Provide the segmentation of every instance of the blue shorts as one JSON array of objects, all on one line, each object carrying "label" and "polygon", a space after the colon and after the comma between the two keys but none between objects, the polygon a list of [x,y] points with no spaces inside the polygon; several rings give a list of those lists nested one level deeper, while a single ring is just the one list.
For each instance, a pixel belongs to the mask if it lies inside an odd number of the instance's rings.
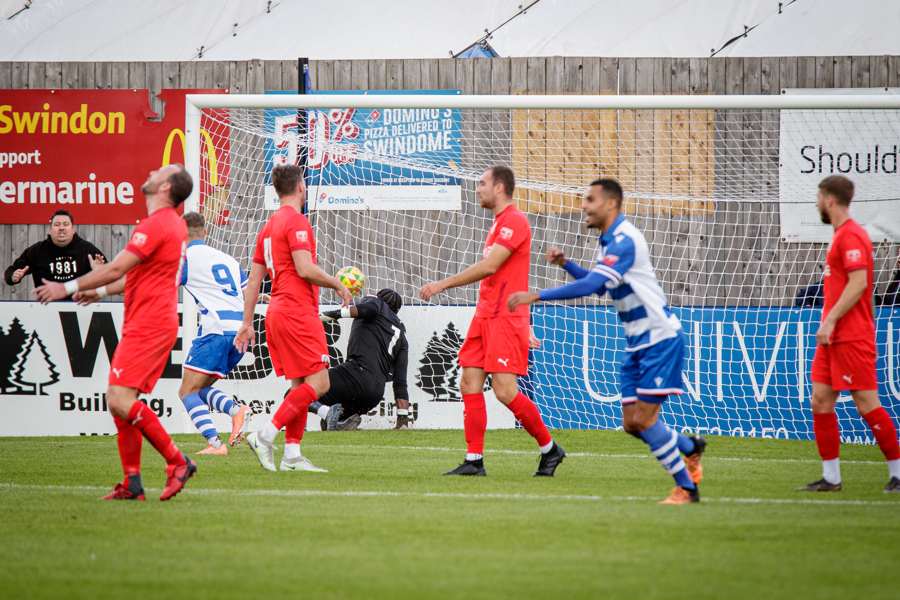
[{"label": "blue shorts", "polygon": [[225,378],[230,371],[239,363],[243,355],[233,344],[234,334],[223,335],[219,334],[209,334],[194,340],[187,359],[183,365],[185,369],[207,374],[219,378]]},{"label": "blue shorts", "polygon": [[679,395],[683,394],[682,381],[682,374],[684,358],[684,333],[677,336],[660,342],[654,345],[632,352],[626,352],[621,367],[621,389],[623,405],[632,404],[638,399],[644,402],[660,404],[665,401],[670,394]]}]

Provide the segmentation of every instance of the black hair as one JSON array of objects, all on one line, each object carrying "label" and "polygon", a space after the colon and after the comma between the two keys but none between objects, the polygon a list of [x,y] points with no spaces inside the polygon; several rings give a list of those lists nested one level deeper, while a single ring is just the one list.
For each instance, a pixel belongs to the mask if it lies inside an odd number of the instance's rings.
[{"label": "black hair", "polygon": [[591,183],[591,187],[596,186],[600,186],[607,197],[610,197],[616,200],[617,207],[621,208],[623,193],[621,186],[616,180],[607,178],[603,178],[595,180]]},{"label": "black hair", "polygon": [[171,185],[170,196],[175,202],[176,207],[183,203],[190,195],[193,188],[193,183],[191,175],[187,172],[183,165],[179,164],[173,164],[177,169],[165,180]]},{"label": "black hair", "polygon": [[73,225],[75,224],[74,218],[70,212],[64,209],[58,209],[51,217],[50,222],[52,225],[53,219],[57,216],[67,216],[70,220]]},{"label": "black hair", "polygon": [[377,298],[378,298],[387,304],[387,305],[393,312],[398,313],[403,304],[402,297],[395,291],[389,288],[385,288],[377,292]]}]

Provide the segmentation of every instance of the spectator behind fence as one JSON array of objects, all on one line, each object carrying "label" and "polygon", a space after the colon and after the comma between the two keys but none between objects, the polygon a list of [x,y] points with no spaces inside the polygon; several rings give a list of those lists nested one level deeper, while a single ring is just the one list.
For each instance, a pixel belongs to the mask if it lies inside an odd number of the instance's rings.
[{"label": "spectator behind fence", "polygon": [[882,306],[900,306],[900,251],[898,251],[897,264],[891,280],[886,289],[885,293],[880,296],[876,296],[876,304]]},{"label": "spectator behind fence", "polygon": [[95,267],[106,262],[106,256],[91,243],[78,236],[75,230],[74,219],[70,212],[60,208],[51,216],[49,234],[45,239],[27,248],[5,272],[5,282],[10,285],[18,284],[28,273],[32,276],[35,287],[42,285],[44,280],[55,282],[69,281],[87,273]]}]

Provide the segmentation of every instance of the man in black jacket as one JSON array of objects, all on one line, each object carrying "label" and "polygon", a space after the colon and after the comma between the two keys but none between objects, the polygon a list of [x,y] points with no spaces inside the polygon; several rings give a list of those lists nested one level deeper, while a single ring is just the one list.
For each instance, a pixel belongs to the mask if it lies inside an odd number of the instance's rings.
[{"label": "man in black jacket", "polygon": [[61,209],[55,212],[51,218],[49,233],[46,239],[27,248],[5,272],[5,280],[8,285],[14,285],[20,282],[27,274],[31,274],[35,287],[42,285],[44,280],[55,282],[65,282],[86,274],[96,266],[106,263],[106,256],[91,243],[79,237],[75,230],[74,219],[68,211]]},{"label": "man in black jacket", "polygon": [[[347,361],[329,370],[330,391],[309,406],[309,411],[320,416],[328,430],[348,430],[357,428],[363,415],[375,408],[383,398],[386,381],[391,380],[397,409],[397,429],[406,429],[410,423],[407,375],[409,345],[405,335],[405,327],[397,315],[402,305],[402,299],[398,293],[389,289],[382,289],[374,296],[369,296],[358,304],[321,314],[322,320],[328,322],[342,317],[354,319],[348,342]],[[347,417],[340,422],[341,415]]]},{"label": "man in black jacket", "polygon": [[876,295],[875,299],[875,303],[880,306],[900,306],[900,252],[898,252],[897,263],[897,269],[893,274],[892,279],[888,285],[884,294],[880,296]]}]

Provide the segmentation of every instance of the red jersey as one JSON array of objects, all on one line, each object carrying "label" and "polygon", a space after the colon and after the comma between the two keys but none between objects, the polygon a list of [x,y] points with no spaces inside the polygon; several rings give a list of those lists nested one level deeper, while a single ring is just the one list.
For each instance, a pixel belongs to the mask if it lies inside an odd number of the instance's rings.
[{"label": "red jersey", "polygon": [[316,264],[316,250],[315,239],[308,219],[291,206],[282,206],[270,218],[258,235],[253,262],[265,266],[272,282],[272,292],[268,311],[293,312],[318,314],[319,306],[319,288],[302,279],[297,272],[291,253],[296,250],[306,250],[310,252],[313,264]]},{"label": "red jersey", "polygon": [[823,320],[838,301],[848,282],[849,272],[866,269],[867,281],[866,288],[859,300],[844,316],[838,319],[831,337],[833,343],[864,339],[875,339],[875,327],[872,309],[873,275],[874,262],[872,245],[869,236],[863,228],[851,219],[836,229],[827,253],[826,264],[824,272],[824,306],[822,314]]},{"label": "red jersey", "polygon": [[495,273],[483,279],[480,284],[479,297],[475,315],[482,317],[529,315],[529,307],[521,304],[511,314],[507,307],[507,299],[513,292],[528,292],[529,283],[531,232],[529,221],[523,212],[514,205],[510,205],[496,216],[487,237],[482,258],[486,258],[494,244],[499,244],[509,249],[512,253],[501,265]]},{"label": "red jersey", "polygon": [[174,208],[166,207],[155,211],[137,225],[125,249],[139,257],[143,261],[127,273],[124,296],[125,308],[123,334],[133,327],[145,329],[178,329],[177,296],[186,246],[187,226]]}]

